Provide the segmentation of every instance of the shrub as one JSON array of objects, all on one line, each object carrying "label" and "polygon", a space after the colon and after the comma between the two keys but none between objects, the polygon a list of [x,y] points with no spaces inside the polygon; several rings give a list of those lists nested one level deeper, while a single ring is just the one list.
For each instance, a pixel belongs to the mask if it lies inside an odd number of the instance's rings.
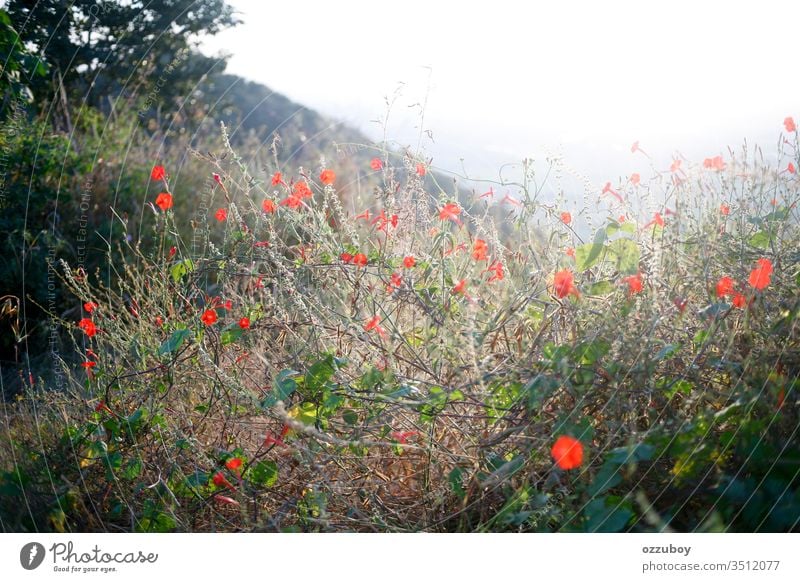
[{"label": "shrub", "polygon": [[[527,186],[501,203],[514,212],[501,219],[487,196],[466,207],[431,179],[422,160],[389,154],[371,168],[382,181],[376,196],[347,211],[336,193],[347,178],[322,167],[277,174],[261,183],[230,150],[226,156],[204,158],[220,205],[201,209],[187,239],[174,209],[153,206],[151,251],[131,242],[108,260],[117,277],[110,284],[63,267],[64,283],[84,307],[82,327],[66,320],[84,365],[65,394],[29,393],[9,427],[16,465],[0,478],[4,492],[30,495],[36,503],[1,508],[4,529],[109,529],[147,531],[332,531],[612,531],[685,530],[796,531],[800,512],[797,421],[799,273],[795,176],[743,157],[658,173],[646,185],[637,179],[596,193],[600,225],[584,237],[559,205],[541,203]],[[24,417],[44,407],[49,413],[38,418],[48,438],[40,447]],[[172,191],[175,207],[194,202]],[[648,211],[637,217],[633,200]],[[534,234],[534,221],[547,227]]]}]

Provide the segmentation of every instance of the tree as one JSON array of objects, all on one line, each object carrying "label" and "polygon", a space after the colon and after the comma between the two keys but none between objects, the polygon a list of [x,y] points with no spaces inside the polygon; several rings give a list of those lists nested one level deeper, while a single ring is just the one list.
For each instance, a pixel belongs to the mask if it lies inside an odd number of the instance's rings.
[{"label": "tree", "polygon": [[34,77],[44,77],[46,73],[46,68],[42,62],[34,56],[26,49],[17,32],[12,25],[11,19],[6,11],[0,9],[0,62],[3,66],[0,70],[0,119],[5,119],[9,111],[14,112],[17,107],[15,101],[21,101],[26,104],[32,101],[33,96],[29,87],[30,80]]},{"label": "tree", "polygon": [[10,0],[8,8],[11,24],[40,60],[49,66],[50,75],[31,81],[31,88],[40,107],[55,101],[83,101],[92,106],[103,105],[108,96],[147,94],[146,87],[165,70],[169,70],[169,82],[159,85],[160,99],[165,101],[184,93],[219,60],[200,55],[194,48],[202,35],[212,35],[238,23],[231,7],[223,0],[156,0],[124,2],[113,0]]}]

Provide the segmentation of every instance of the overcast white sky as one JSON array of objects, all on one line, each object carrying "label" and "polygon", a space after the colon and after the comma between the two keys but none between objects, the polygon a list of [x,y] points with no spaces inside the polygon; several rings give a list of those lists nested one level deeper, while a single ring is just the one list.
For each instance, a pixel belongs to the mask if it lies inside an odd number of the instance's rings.
[{"label": "overcast white sky", "polygon": [[371,137],[380,137],[379,127],[369,122],[385,114],[385,98],[405,84],[388,137],[411,143],[416,111],[407,106],[427,99],[425,124],[438,143],[428,147],[446,165],[463,156],[468,162],[512,160],[562,146],[575,164],[597,165],[597,156],[624,155],[634,140],[665,156],[678,149],[691,155],[722,153],[725,145],[739,146],[745,137],[773,147],[786,115],[800,115],[800,77],[797,73],[796,37],[800,20],[800,2],[574,1],[524,2],[507,0],[456,3],[413,0],[390,2],[340,0],[335,2],[231,0],[245,23],[206,42],[207,52],[232,52],[229,71],[265,84],[299,102],[365,130]]}]

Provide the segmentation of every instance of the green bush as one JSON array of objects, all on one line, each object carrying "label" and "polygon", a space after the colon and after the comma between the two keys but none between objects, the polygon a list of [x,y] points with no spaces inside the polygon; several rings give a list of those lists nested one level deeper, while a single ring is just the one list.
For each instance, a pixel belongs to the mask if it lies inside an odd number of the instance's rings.
[{"label": "green bush", "polygon": [[[213,203],[189,222],[181,209],[198,205],[190,192],[163,182],[175,205],[146,214],[142,226],[154,229],[149,249],[125,242],[106,260],[114,278],[79,277],[66,264],[60,273],[68,290],[89,308],[79,317],[63,317],[84,366],[60,395],[30,389],[12,408],[2,491],[30,497],[28,506],[4,503],[0,517],[5,530],[246,531],[685,531],[795,531],[798,526],[798,329],[800,271],[796,179],[742,158],[688,168],[684,176],[656,173],[648,185],[628,182],[619,188],[621,204],[598,194],[599,226],[582,238],[558,206],[540,204],[525,187],[505,220],[482,198],[465,209],[410,157],[382,154],[378,195],[345,211],[337,192],[347,176],[332,178],[322,167],[259,180],[229,151],[206,157],[203,177],[213,176]],[[635,199],[651,213],[637,217],[626,200]],[[44,439],[24,421],[35,410]],[[561,436],[570,448],[566,454],[554,445]],[[547,226],[545,234],[531,231],[534,221]]]}]

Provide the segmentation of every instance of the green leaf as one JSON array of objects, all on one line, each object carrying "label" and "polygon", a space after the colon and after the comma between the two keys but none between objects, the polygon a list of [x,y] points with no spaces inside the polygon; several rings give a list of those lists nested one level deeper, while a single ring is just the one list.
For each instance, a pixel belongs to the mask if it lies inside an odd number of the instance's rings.
[{"label": "green leaf", "polygon": [[605,248],[603,244],[592,243],[588,243],[578,246],[575,250],[576,267],[578,271],[584,271],[590,268],[596,264],[601,260]]},{"label": "green leaf", "polygon": [[129,429],[134,432],[146,421],[149,415],[146,409],[142,408],[138,408],[138,409],[128,416],[126,420]]},{"label": "green leaf", "polygon": [[444,409],[448,402],[454,402],[463,400],[464,396],[461,391],[455,390],[448,394],[441,387],[435,386],[429,389],[429,396],[426,403],[420,407],[420,420],[423,422],[431,422],[435,416],[439,414]]},{"label": "green leaf", "polygon": [[582,365],[589,366],[595,363],[609,352],[611,347],[607,341],[601,339],[597,339],[592,341],[582,343],[574,349],[573,356],[576,362]]},{"label": "green leaf", "polygon": [[183,277],[188,274],[194,271],[195,267],[194,262],[190,259],[185,259],[180,261],[171,267],[170,272],[172,279],[177,285]]},{"label": "green leaf", "polygon": [[233,343],[239,339],[245,331],[236,324],[235,326],[225,330],[220,334],[220,341],[223,346]]},{"label": "green leaf", "polygon": [[620,503],[614,501],[613,497],[601,498],[592,500],[587,506],[585,512],[587,517],[586,528],[586,532],[604,532],[609,533],[621,531],[633,516],[633,512]]},{"label": "green leaf", "polygon": [[115,451],[101,458],[106,468],[106,479],[109,481],[113,481],[115,475],[122,468],[122,457],[121,452]]},{"label": "green leaf", "polygon": [[593,283],[590,287],[587,294],[589,295],[598,296],[606,295],[611,293],[616,289],[612,282],[607,280],[604,280]]},{"label": "green leaf", "polygon": [[258,461],[249,468],[247,475],[249,480],[255,484],[268,487],[272,487],[278,482],[278,465],[273,461]]},{"label": "green leaf", "polygon": [[603,465],[595,476],[588,488],[589,495],[593,497],[604,493],[608,490],[618,485],[622,480],[622,476],[620,470],[620,465],[616,463],[607,461]]},{"label": "green leaf", "polygon": [[129,480],[133,480],[141,474],[142,468],[142,463],[139,458],[135,458],[128,461],[124,468],[117,474],[121,479]]},{"label": "green leaf", "polygon": [[625,222],[621,224],[615,221],[611,221],[606,228],[607,235],[612,236],[621,232],[629,234],[635,234],[636,227],[633,222]]},{"label": "green leaf", "polygon": [[616,263],[617,270],[622,273],[637,273],[639,270],[640,252],[638,244],[634,241],[626,238],[621,238],[611,242],[608,246],[608,252],[611,257]]},{"label": "green leaf", "polygon": [[679,379],[670,384],[665,385],[666,390],[666,394],[671,397],[680,392],[681,393],[687,395],[691,393],[694,386],[691,382],[683,379]]},{"label": "green leaf", "polygon": [[449,473],[448,477],[448,481],[452,490],[460,499],[464,499],[466,492],[464,487],[463,478],[463,473],[460,468],[456,467]]},{"label": "green leaf", "polygon": [[315,398],[334,374],[336,370],[336,364],[332,355],[328,354],[325,358],[314,363],[309,369],[305,376],[303,391],[306,397]]},{"label": "green leaf", "polygon": [[184,486],[196,494],[206,488],[210,477],[208,473],[197,470],[195,472],[185,478],[183,482]]},{"label": "green leaf", "polygon": [[656,361],[660,361],[672,359],[677,354],[681,347],[681,344],[667,344],[656,354],[654,358]]},{"label": "green leaf", "polygon": [[264,408],[269,408],[273,406],[279,401],[287,402],[291,396],[297,389],[297,383],[293,377],[300,373],[290,369],[284,369],[279,372],[272,381],[272,391],[262,400],[261,405]]},{"label": "green leaf", "polygon": [[528,394],[528,402],[527,400],[528,409],[532,411],[540,408],[543,402],[559,387],[559,383],[556,378],[540,374],[533,378],[525,387]]},{"label": "green leaf", "polygon": [[286,412],[288,416],[293,419],[307,425],[313,425],[316,423],[318,416],[318,410],[316,405],[312,402],[304,402],[294,406]]},{"label": "green leaf", "polygon": [[348,424],[352,426],[357,424],[359,419],[358,415],[355,411],[351,409],[346,409],[348,410],[343,411],[342,416],[343,420]]},{"label": "green leaf", "polygon": [[649,444],[643,443],[638,443],[632,446],[619,447],[609,451],[607,458],[607,462],[613,463],[619,465],[641,461],[650,460],[655,452],[655,447]]},{"label": "green leaf", "polygon": [[167,340],[162,343],[158,350],[158,354],[161,355],[171,353],[178,349],[192,332],[188,329],[180,329],[173,332]]},{"label": "green leaf", "polygon": [[757,248],[764,249],[769,248],[772,236],[769,231],[759,231],[750,237],[749,242],[750,245]]},{"label": "green leaf", "polygon": [[698,347],[702,346],[709,338],[711,334],[710,334],[709,330],[699,330],[693,338],[693,342],[697,348]]}]

